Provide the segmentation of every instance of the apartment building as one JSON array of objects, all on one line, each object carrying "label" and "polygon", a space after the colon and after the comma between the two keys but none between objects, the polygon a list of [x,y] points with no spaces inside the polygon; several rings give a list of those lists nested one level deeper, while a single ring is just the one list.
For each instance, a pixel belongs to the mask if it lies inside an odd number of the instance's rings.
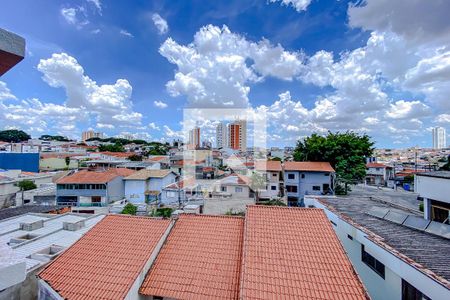
[{"label": "apartment building", "polygon": [[391,180],[393,185],[394,173],[394,171],[392,167],[386,165],[381,163],[372,162],[367,164],[366,165],[366,170],[367,168],[365,180],[366,184],[370,185],[383,186],[388,186],[389,181]]},{"label": "apartment building", "polygon": [[223,148],[227,146],[227,129],[225,124],[221,122],[216,126],[216,148]]},{"label": "apartment building", "polygon": [[432,139],[433,149],[438,149],[447,148],[446,137],[446,132],[445,128],[441,127],[436,127],[432,128]]},{"label": "apartment building", "polygon": [[200,148],[201,143],[200,138],[200,129],[199,127],[195,127],[189,131],[189,144],[193,146],[195,149]]},{"label": "apartment building", "polygon": [[319,195],[334,194],[334,188],[333,184],[335,171],[328,162],[284,162],[284,168],[283,177],[285,181],[285,185],[288,205],[291,206],[303,205],[303,199],[305,195]]},{"label": "apartment building", "polygon": [[442,223],[450,224],[450,171],[435,171],[433,172],[424,172],[415,174],[415,191],[423,201],[424,213],[424,219],[430,220]]},{"label": "apartment building", "polygon": [[255,161],[255,171],[262,176],[266,181],[266,186],[258,191],[258,198],[262,200],[266,200],[275,199],[283,196],[284,192],[283,174],[282,165],[280,161],[263,161]]},{"label": "apartment building", "polygon": [[103,138],[103,133],[99,132],[94,132],[93,130],[90,130],[82,132],[82,141],[85,142],[89,139],[94,138]]},{"label": "apartment building", "polygon": [[245,152],[247,148],[247,122],[244,120],[237,120],[227,125],[229,126],[228,127],[227,129],[228,135],[227,139],[228,143],[228,147],[234,150],[239,150],[243,152]]}]

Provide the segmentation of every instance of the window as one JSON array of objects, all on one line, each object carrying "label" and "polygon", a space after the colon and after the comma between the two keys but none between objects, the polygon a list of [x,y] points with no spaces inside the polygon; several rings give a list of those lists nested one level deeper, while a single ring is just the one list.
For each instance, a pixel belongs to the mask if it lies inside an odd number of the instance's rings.
[{"label": "window", "polygon": [[273,190],[273,191],[277,189],[276,186],[271,186],[271,190]]},{"label": "window", "polygon": [[226,192],[227,190],[226,186],[222,186],[221,189],[222,192]]},{"label": "window", "polygon": [[413,286],[403,279],[402,280],[402,300],[432,300],[427,296],[425,295]]},{"label": "window", "polygon": [[301,174],[301,178],[304,179],[305,178],[305,174]]},{"label": "window", "polygon": [[329,173],[324,173],[324,176],[329,176]]},{"label": "window", "polygon": [[353,237],[351,235],[347,234],[347,237],[351,240],[353,240]]},{"label": "window", "polygon": [[295,179],[295,174],[288,174],[288,179]]},{"label": "window", "polygon": [[286,186],[287,192],[293,193],[297,193],[297,186],[294,186],[288,185]]},{"label": "window", "polygon": [[383,264],[372,256],[372,255],[365,251],[364,245],[361,245],[361,257],[362,261],[384,279],[385,277],[385,268],[384,264]]},{"label": "window", "polygon": [[320,186],[314,186],[313,185],[312,190],[316,191],[320,191]]},{"label": "window", "polygon": [[243,188],[241,187],[235,187],[235,191],[236,193],[240,193],[243,192]]},{"label": "window", "polygon": [[[278,175],[276,173],[272,173],[272,176],[275,177]],[[292,173],[292,175],[293,175],[293,174]]]}]

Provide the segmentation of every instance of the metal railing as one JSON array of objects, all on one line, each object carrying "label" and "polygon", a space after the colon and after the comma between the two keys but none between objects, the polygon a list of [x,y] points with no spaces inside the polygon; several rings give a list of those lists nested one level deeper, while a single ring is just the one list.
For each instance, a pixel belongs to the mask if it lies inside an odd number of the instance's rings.
[{"label": "metal railing", "polygon": [[107,205],[109,204],[100,202],[88,203],[68,202],[59,202],[58,200],[57,205],[66,206],[83,207],[104,207],[109,206]]}]

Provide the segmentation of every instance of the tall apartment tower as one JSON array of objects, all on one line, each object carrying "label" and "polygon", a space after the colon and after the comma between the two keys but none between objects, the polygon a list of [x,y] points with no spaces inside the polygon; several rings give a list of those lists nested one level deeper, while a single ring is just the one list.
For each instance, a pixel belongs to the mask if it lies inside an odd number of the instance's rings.
[{"label": "tall apartment tower", "polygon": [[99,132],[94,132],[93,130],[90,130],[82,132],[82,141],[84,142],[89,139],[92,138],[103,138],[103,133]]},{"label": "tall apartment tower", "polygon": [[237,150],[246,151],[247,145],[247,124],[245,120],[237,120],[232,123],[228,124],[228,147],[232,149]]},{"label": "tall apartment tower", "polygon": [[434,127],[432,130],[432,134],[433,148],[436,149],[440,149],[445,148],[447,147],[446,140],[446,132],[445,128],[441,127]]},{"label": "tall apartment tower", "polygon": [[226,125],[223,123],[221,122],[217,125],[216,130],[216,147],[219,148],[223,148],[227,146],[227,132]]},{"label": "tall apartment tower", "polygon": [[200,128],[196,127],[189,131],[189,144],[194,145],[196,149],[197,148],[200,148]]}]

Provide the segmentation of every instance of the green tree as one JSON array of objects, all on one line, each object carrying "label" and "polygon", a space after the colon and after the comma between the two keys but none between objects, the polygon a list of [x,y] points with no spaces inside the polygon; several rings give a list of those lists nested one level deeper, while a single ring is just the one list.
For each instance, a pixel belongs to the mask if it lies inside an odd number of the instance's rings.
[{"label": "green tree", "polygon": [[104,151],[111,152],[125,152],[125,150],[123,146],[121,144],[117,143],[115,144],[100,145],[99,148],[98,146],[99,151],[104,152]]},{"label": "green tree", "polygon": [[124,208],[121,213],[122,214],[136,215],[137,209],[137,207],[130,203],[127,203],[124,207]]},{"label": "green tree", "polygon": [[70,158],[71,157],[67,156],[65,158],[65,162],[68,170],[70,163]]},{"label": "green tree", "polygon": [[269,159],[271,161],[280,161],[281,163],[282,159],[278,157],[274,157]]},{"label": "green tree", "polygon": [[[330,132],[325,136],[313,134],[302,141],[298,141],[296,148],[293,155],[295,161],[328,161],[336,172],[337,184],[343,184],[343,193],[347,193],[348,189],[348,184],[353,184],[362,181],[366,174],[366,157],[370,157],[373,153],[373,147],[374,143],[368,135],[364,134],[361,135],[352,131],[348,131],[344,133],[339,132],[335,133]],[[335,188],[339,191],[339,186]]]},{"label": "green tree", "polygon": [[59,141],[66,142],[71,141],[66,137],[58,135],[53,136],[51,135],[43,135],[38,139],[48,141]]},{"label": "green tree", "polygon": [[127,158],[131,161],[142,161],[142,159],[143,159],[141,155],[132,155]]},{"label": "green tree", "polygon": [[440,169],[441,170],[446,171],[450,171],[450,155],[449,155],[446,161],[447,161],[447,163],[443,165]]},{"label": "green tree", "polygon": [[21,130],[11,129],[13,130],[8,130],[0,131],[0,141],[9,142],[20,143],[18,142],[26,141],[31,138],[31,136],[25,132]]},{"label": "green tree", "polygon": [[35,189],[37,188],[36,184],[31,180],[24,180],[19,182],[18,181],[17,185],[20,189],[22,191],[26,191],[30,190]]},{"label": "green tree", "polygon": [[163,208],[158,208],[153,210],[151,214],[152,217],[157,217],[170,218],[172,214],[173,210],[172,208],[168,207],[161,207]]}]

